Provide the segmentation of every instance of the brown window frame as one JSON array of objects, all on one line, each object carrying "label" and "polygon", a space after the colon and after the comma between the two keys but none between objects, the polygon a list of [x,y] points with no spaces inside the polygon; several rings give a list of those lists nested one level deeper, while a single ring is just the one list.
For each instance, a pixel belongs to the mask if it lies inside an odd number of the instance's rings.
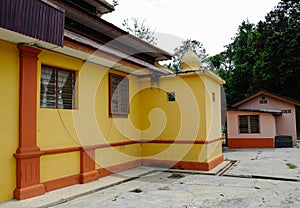
[{"label": "brown window frame", "polygon": [[[130,107],[129,106],[129,80],[127,77],[120,75],[112,73],[109,73],[109,117],[123,118],[127,118],[128,116]],[[114,101],[113,100],[113,94],[115,90],[118,90],[118,94],[114,95],[118,98]],[[116,85],[114,90],[113,87],[113,79],[116,79],[116,82],[118,82],[117,87]],[[117,111],[112,112],[115,109],[112,102],[117,102]],[[125,106],[126,110],[124,112],[125,108],[121,106]],[[121,94],[125,92],[125,95]]]},{"label": "brown window frame", "polygon": [[[239,115],[238,118],[238,122],[239,134],[259,134],[260,132],[260,116],[258,115]],[[246,117],[246,123],[242,123],[242,119],[245,119]],[[243,131],[246,129],[248,131]]]},{"label": "brown window frame", "polygon": [[[57,109],[62,109],[71,110],[75,109],[75,88],[76,72],[71,70],[68,70],[57,67],[55,67],[47,65],[42,65],[41,67],[40,88],[40,108]],[[62,93],[60,95],[59,90],[59,73],[61,72],[68,72],[69,74],[65,81],[64,82],[62,89]],[[48,77],[47,91],[45,91],[45,89],[43,81],[43,69],[44,69],[47,68],[53,70],[51,73],[50,77]],[[63,88],[68,88],[69,86],[69,89],[66,94],[66,89]],[[47,99],[47,103],[43,102],[45,98]],[[69,103],[64,103],[64,101],[68,101],[67,100],[71,102]],[[62,103],[59,102],[60,98],[62,102]],[[46,93],[46,98],[44,95],[44,93]],[[64,97],[64,96],[68,96],[69,98]]]}]

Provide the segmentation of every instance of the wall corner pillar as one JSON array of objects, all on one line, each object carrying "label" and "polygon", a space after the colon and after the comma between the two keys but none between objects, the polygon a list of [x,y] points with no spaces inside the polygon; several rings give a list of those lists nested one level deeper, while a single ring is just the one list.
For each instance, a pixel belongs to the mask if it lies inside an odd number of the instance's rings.
[{"label": "wall corner pillar", "polygon": [[98,171],[96,170],[95,163],[95,149],[86,149],[83,147],[82,146],[80,153],[80,182],[81,184],[86,183],[97,180],[99,177]]},{"label": "wall corner pillar", "polygon": [[18,45],[20,65],[19,66],[20,71],[19,84],[19,146],[14,156],[16,159],[16,188],[14,192],[14,198],[19,200],[41,195],[45,193],[45,186],[40,183],[40,157],[42,153],[37,145],[37,137],[36,133],[37,129],[37,77],[38,55],[41,51],[41,50],[24,45]]}]

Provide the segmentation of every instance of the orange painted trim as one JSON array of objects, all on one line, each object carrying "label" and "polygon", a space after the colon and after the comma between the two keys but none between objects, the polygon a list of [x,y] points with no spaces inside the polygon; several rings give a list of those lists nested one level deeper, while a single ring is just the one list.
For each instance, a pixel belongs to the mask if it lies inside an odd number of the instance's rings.
[{"label": "orange painted trim", "polygon": [[141,143],[138,141],[125,141],[121,142],[118,142],[106,144],[100,144],[94,145],[83,147],[82,148],[86,150],[91,149],[97,149],[111,147],[123,146],[126,145],[137,144]]},{"label": "orange painted trim", "polygon": [[153,166],[173,168],[177,169],[192,170],[199,170],[208,171],[212,169],[224,161],[224,156],[222,155],[220,155],[207,162],[203,162],[185,161],[177,161],[167,160],[147,159],[143,159],[142,164],[144,166]]},{"label": "orange painted trim", "polygon": [[68,148],[64,148],[49,150],[45,150],[41,151],[42,153],[42,155],[49,155],[56,154],[67,153],[77,151],[79,151],[83,148],[81,147],[72,147]]},{"label": "orange painted trim", "polygon": [[80,154],[80,183],[86,183],[98,179],[98,173],[95,169],[95,149],[85,150],[82,148]]},{"label": "orange painted trim", "polygon": [[146,140],[128,141],[118,142],[107,144],[100,144],[82,147],[76,147],[64,148],[48,150],[43,150],[39,153],[42,155],[60,154],[65,153],[77,151],[81,151],[83,149],[86,151],[104,148],[110,147],[114,147],[127,145],[136,144],[155,143],[160,144],[158,143],[175,144],[208,144],[216,142],[222,140],[222,137],[218,138],[216,138],[209,140],[150,140],[152,141]]},{"label": "orange painted trim", "polygon": [[14,191],[14,199],[24,199],[44,194],[45,193],[45,189],[44,185],[40,183],[40,159],[41,153],[39,148],[37,145],[36,137],[37,127],[36,129],[37,121],[37,78],[38,56],[41,50],[23,45],[18,45],[19,55],[19,73],[20,71],[19,85],[19,145],[14,156],[16,159],[16,188]]},{"label": "orange painted trim", "polygon": [[79,181],[80,175],[78,174],[70,176],[69,176],[53,180],[49,181],[43,182],[43,184],[45,187],[47,192],[50,191],[65,187],[77,184],[79,184]]},{"label": "orange painted trim", "polygon": [[20,153],[15,153],[14,156],[16,159],[21,159],[34,158],[39,157],[44,154],[42,153],[44,152],[38,151],[34,151],[30,152]]},{"label": "orange painted trim", "polygon": [[275,146],[274,138],[228,138],[228,148],[274,148]]},{"label": "orange painted trim", "polygon": [[41,153],[43,155],[59,154],[71,152],[77,151],[81,151],[83,149],[86,151],[93,150],[97,149],[110,147],[121,146],[135,144],[141,143],[138,141],[125,141],[123,142],[119,142],[107,144],[100,144],[88,146],[82,147],[74,147],[64,148],[48,150],[42,150]]},{"label": "orange painted trim", "polygon": [[19,96],[19,146],[16,153],[26,152],[39,151],[39,149],[36,145],[36,114],[37,106],[37,70],[38,54],[42,51],[40,50],[23,45],[18,46],[19,51],[20,65],[20,74],[19,87],[20,91]]},{"label": "orange painted trim", "polygon": [[95,170],[88,172],[80,173],[80,176],[79,183],[83,184],[86,183],[94,181],[99,179],[99,174],[97,170]]},{"label": "orange painted trim", "polygon": [[[195,170],[201,170],[208,171],[212,169],[224,161],[223,155],[220,155],[207,162],[180,161],[161,160],[149,159],[141,159],[128,162],[103,168],[100,168],[94,171],[87,173],[86,178],[90,177],[90,180],[85,181],[87,182],[94,181],[106,176],[124,171],[129,169],[138,167],[142,165],[147,166],[155,166],[164,165],[165,168],[167,166],[178,169]],[[49,181],[43,182],[47,192],[50,191],[80,183],[80,173],[75,175],[69,176]],[[38,195],[34,195],[30,197],[37,196]]]},{"label": "orange painted trim", "polygon": [[[124,171],[133,168],[137,167],[141,165],[141,160],[134,160],[136,161],[132,161],[112,166],[104,168],[101,168],[97,170],[93,171],[93,174],[89,173],[87,174],[91,174],[92,177],[90,181],[85,181],[88,182],[98,180],[99,178]],[[80,183],[80,174],[76,174],[74,175],[65,177],[49,181],[43,182],[43,184],[46,188],[46,192],[62,188]],[[38,195],[33,195],[35,196],[30,196],[33,197]]]},{"label": "orange painted trim", "polygon": [[142,160],[140,159],[128,162],[126,162],[121,164],[110,166],[105,168],[101,168],[96,171],[98,171],[99,177],[103,177],[108,176],[108,175],[117,173],[133,168],[141,166],[142,162]]},{"label": "orange painted trim", "polygon": [[20,200],[26,199],[42,195],[45,193],[45,186],[42,184],[37,184],[32,186],[19,189],[15,189],[14,192],[14,198]]},{"label": "orange painted trim", "polygon": [[207,169],[208,171],[216,167],[224,161],[224,155],[222,154],[212,159],[207,162],[208,164],[208,169]]},{"label": "orange painted trim", "polygon": [[146,140],[142,140],[139,142],[144,143],[156,143],[160,144],[158,143],[173,144],[208,144],[216,142],[222,140],[222,137],[218,138],[216,138],[209,140],[152,140],[150,141]]}]

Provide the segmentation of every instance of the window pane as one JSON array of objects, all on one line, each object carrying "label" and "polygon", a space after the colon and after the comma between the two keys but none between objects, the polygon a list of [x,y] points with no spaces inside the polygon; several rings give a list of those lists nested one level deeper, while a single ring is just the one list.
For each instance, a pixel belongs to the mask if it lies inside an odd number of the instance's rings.
[{"label": "window pane", "polygon": [[248,133],[248,116],[239,116],[239,132],[242,133]]},{"label": "window pane", "polygon": [[258,133],[260,132],[259,127],[259,116],[257,115],[253,115],[255,116],[250,116],[251,134],[252,133]]},{"label": "window pane", "polygon": [[56,102],[55,103],[56,97],[56,92],[55,88],[56,78],[56,72],[55,70],[48,67],[42,67],[41,75],[40,92],[40,106],[43,108],[55,108]]},{"label": "window pane", "polygon": [[128,114],[128,105],[129,101],[128,90],[129,86],[128,79],[127,80],[126,78],[122,80],[119,85],[120,89],[120,100],[119,113],[124,114]]},{"label": "window pane", "polygon": [[117,115],[126,115],[128,114],[129,102],[129,83],[128,79],[122,76],[110,74],[109,76],[110,78],[110,104],[110,114]]},{"label": "window pane", "polygon": [[62,93],[63,107],[65,109],[74,109],[74,79],[74,73],[70,72],[69,71],[69,75],[62,89]]},{"label": "window pane", "polygon": [[70,109],[74,109],[74,97],[75,77],[75,73],[71,71],[67,71],[54,68],[45,66],[42,66],[41,75],[40,99],[40,104],[41,108],[57,108]]}]

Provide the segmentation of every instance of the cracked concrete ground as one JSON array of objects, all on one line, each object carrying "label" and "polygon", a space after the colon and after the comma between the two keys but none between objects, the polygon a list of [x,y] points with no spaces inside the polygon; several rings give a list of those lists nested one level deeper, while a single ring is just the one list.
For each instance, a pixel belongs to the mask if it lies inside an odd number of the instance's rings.
[{"label": "cracked concrete ground", "polygon": [[[229,177],[189,174],[185,173],[183,178],[177,179],[167,178],[173,173],[167,172],[159,172],[145,176],[139,179],[118,185],[114,187],[58,205],[49,207],[63,208],[76,207],[88,207],[92,208],[105,207],[119,208],[120,207],[142,207],[147,208],[158,207],[165,208],[170,207],[174,208],[193,207],[247,207],[300,207],[300,183],[296,182],[277,181],[256,179],[244,179]],[[140,191],[135,192],[136,188]]]},{"label": "cracked concrete ground", "polygon": [[[224,155],[225,159],[238,161],[235,163],[225,162],[220,166],[209,172],[195,171],[182,171],[162,169],[150,167],[140,167],[102,178],[97,181],[85,184],[80,184],[50,192],[45,195],[21,201],[13,200],[0,204],[0,208],[28,208],[32,207],[49,208],[80,208],[84,207],[89,208],[108,207],[106,208],[123,207],[129,208],[134,207],[181,208],[220,207],[224,208],[229,207],[287,207],[300,207],[300,149],[296,148],[282,148],[278,149],[260,149],[224,150]],[[286,163],[294,164],[297,168],[291,169]]]},{"label": "cracked concrete ground", "polygon": [[[285,178],[296,179],[300,180],[300,149],[296,147],[294,148],[286,148],[264,149],[242,149],[232,150],[224,149],[223,153],[225,160],[239,160],[238,165],[225,174],[229,175],[242,175],[249,176],[253,175],[262,176],[268,176],[280,178]],[[297,166],[297,168],[292,169],[286,164],[291,164]]]}]

